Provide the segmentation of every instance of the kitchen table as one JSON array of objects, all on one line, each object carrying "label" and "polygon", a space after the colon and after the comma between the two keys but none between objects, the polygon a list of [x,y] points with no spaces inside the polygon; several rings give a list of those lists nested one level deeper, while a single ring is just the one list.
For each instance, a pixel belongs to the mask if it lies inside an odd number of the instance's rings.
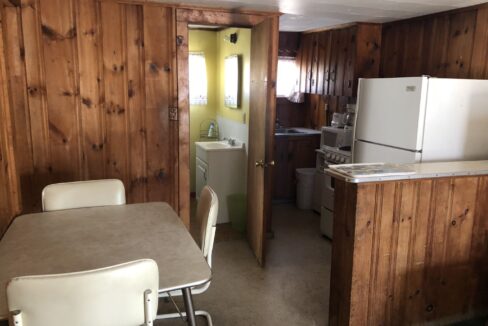
[{"label": "kitchen table", "polygon": [[191,294],[191,287],[204,284],[211,279],[211,271],[201,251],[177,215],[168,204],[160,202],[151,203],[85,208],[30,214],[17,217],[9,228],[0,242],[0,319],[8,319],[8,313],[5,291],[7,283],[10,279],[17,276],[64,273],[94,269],[109,266],[143,258],[151,258],[157,262],[159,269],[159,288],[161,292],[182,289],[189,325],[196,325]]}]

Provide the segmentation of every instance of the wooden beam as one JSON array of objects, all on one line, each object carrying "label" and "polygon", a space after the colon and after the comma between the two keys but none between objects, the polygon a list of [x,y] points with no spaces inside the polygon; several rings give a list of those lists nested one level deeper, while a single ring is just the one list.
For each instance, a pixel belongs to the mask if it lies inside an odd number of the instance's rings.
[{"label": "wooden beam", "polygon": [[228,11],[221,11],[210,9],[176,9],[176,18],[177,22],[186,22],[192,24],[215,25],[238,27],[251,27],[264,21],[269,16],[248,14]]}]

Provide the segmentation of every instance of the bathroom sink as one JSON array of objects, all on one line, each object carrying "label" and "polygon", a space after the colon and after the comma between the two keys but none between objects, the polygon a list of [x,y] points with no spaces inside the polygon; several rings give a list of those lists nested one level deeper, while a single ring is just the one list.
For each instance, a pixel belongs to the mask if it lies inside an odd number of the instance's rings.
[{"label": "bathroom sink", "polygon": [[238,142],[236,141],[235,145],[230,145],[228,141],[210,141],[208,142],[197,142],[195,143],[198,149],[199,148],[200,148],[204,150],[232,150],[239,149],[243,148],[243,144],[242,142]]},{"label": "bathroom sink", "polygon": [[229,151],[244,150],[244,143],[236,141],[234,145],[230,145],[228,141],[211,141],[207,142],[195,142],[196,146],[196,156],[206,160],[208,153],[223,152]]},{"label": "bathroom sink", "polygon": [[219,142],[209,142],[201,145],[203,147],[208,150],[209,149],[224,149],[232,147],[228,144]]}]

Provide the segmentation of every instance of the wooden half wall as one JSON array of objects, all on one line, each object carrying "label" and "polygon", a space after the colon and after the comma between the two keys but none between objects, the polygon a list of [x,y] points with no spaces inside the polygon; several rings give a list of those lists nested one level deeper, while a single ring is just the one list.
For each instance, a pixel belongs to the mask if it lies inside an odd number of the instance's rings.
[{"label": "wooden half wall", "polygon": [[42,188],[49,183],[104,178],[119,178],[125,183],[128,202],[165,201],[178,208],[178,122],[170,117],[171,107],[177,107],[176,74],[176,48],[174,24],[175,9],[164,5],[119,3],[114,1],[76,0],[20,0],[2,2],[1,9],[3,46],[1,56],[6,61],[5,84],[12,117],[12,139],[24,212],[39,210]]},{"label": "wooden half wall", "polygon": [[488,3],[477,6],[421,17],[389,23],[383,25],[382,47],[380,73],[380,77],[394,77],[428,75],[436,77],[482,79],[488,79]]},{"label": "wooden half wall", "polygon": [[336,179],[336,216],[334,220],[331,281],[330,314],[329,325],[446,325],[452,322],[487,314],[488,308],[488,176],[473,176],[355,184]]}]

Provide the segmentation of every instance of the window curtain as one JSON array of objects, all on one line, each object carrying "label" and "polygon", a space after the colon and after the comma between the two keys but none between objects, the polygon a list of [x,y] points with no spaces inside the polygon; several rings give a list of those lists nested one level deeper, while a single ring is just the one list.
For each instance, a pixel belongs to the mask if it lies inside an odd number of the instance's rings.
[{"label": "window curtain", "polygon": [[189,53],[189,85],[190,105],[207,105],[208,100],[207,89],[207,76],[205,56],[204,53]]},{"label": "window curtain", "polygon": [[278,61],[277,74],[277,86],[276,88],[277,96],[282,97],[287,97],[295,91],[296,83],[297,85],[298,73],[295,58],[284,57],[280,57]]},{"label": "window curtain", "polygon": [[278,61],[277,74],[277,88],[276,92],[278,97],[286,97],[290,101],[296,103],[303,103],[304,99],[304,94],[299,92],[299,70],[297,66],[296,58],[292,57],[279,57]]},{"label": "window curtain", "polygon": [[288,96],[288,100],[294,103],[304,103],[304,94],[300,92],[299,86],[300,84],[299,80],[300,76],[298,67],[298,63],[294,57],[294,61],[293,64],[294,68],[289,68],[294,70],[292,75],[294,80],[294,81],[292,85],[292,88]]}]

